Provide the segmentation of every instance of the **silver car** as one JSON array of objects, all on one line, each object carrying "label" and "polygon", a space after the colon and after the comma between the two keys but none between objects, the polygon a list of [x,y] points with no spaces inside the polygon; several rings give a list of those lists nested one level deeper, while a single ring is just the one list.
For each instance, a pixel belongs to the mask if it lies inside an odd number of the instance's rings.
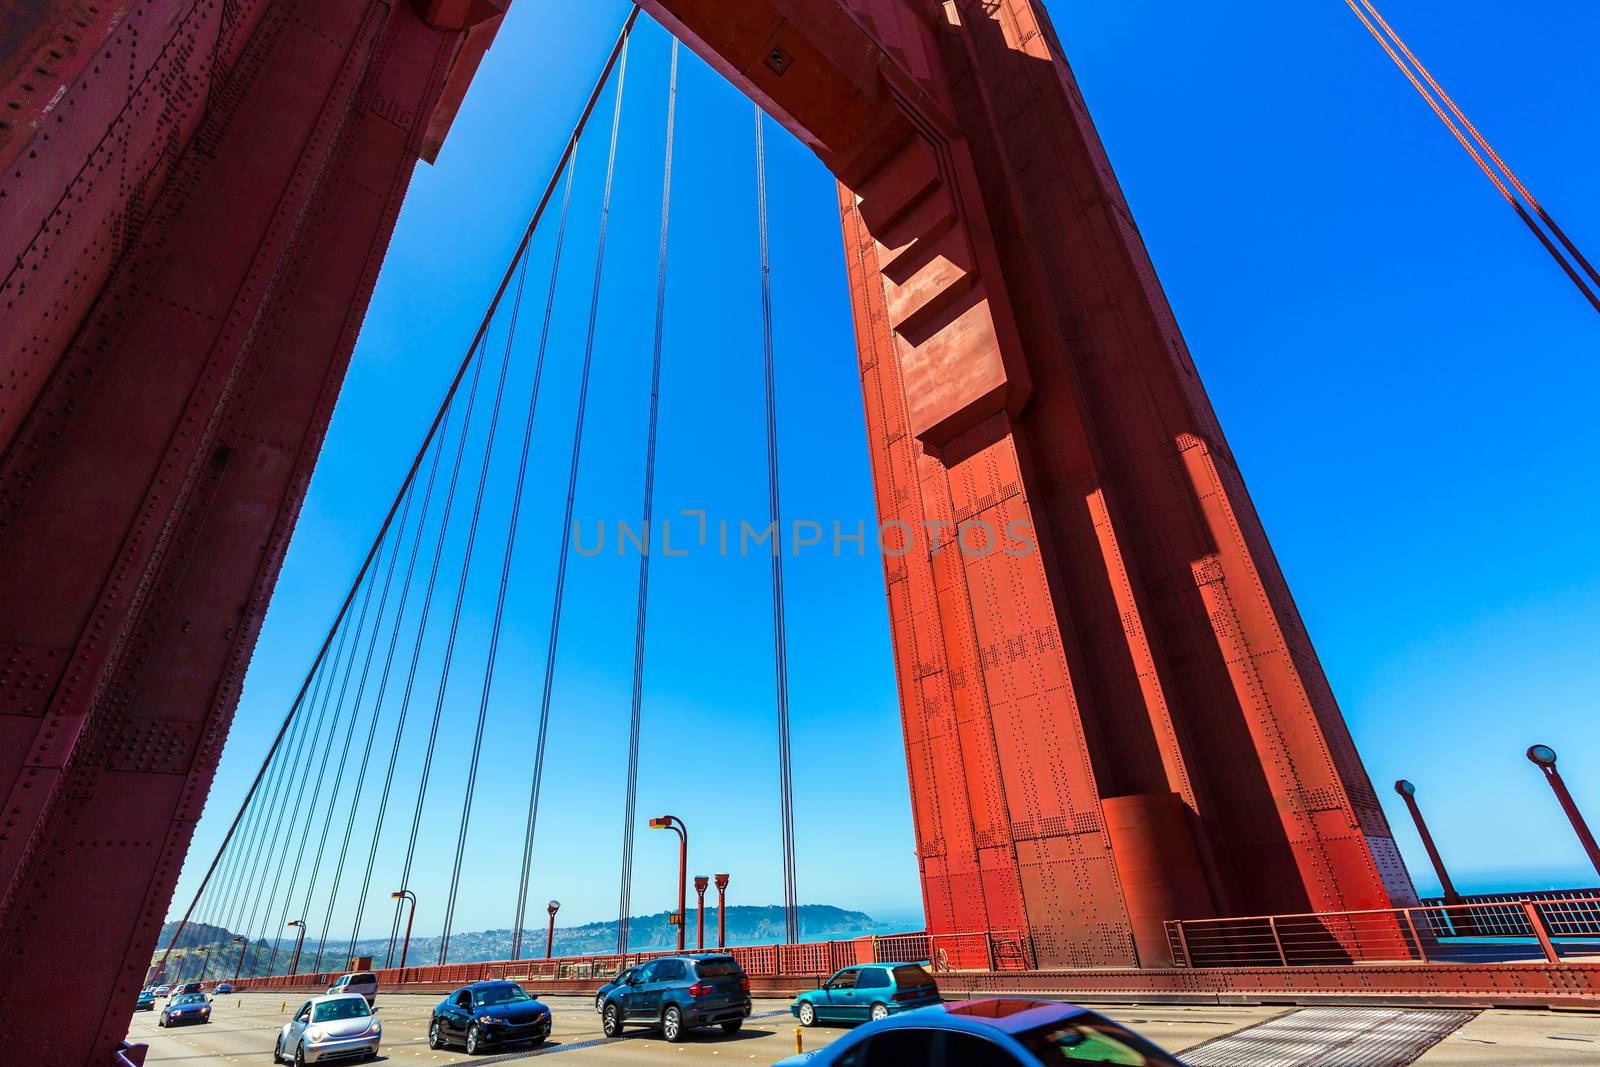
[{"label": "silver car", "polygon": [[326,991],[329,995],[344,993],[358,993],[364,996],[370,1006],[374,1005],[378,986],[376,975],[370,972],[353,972],[339,976]]},{"label": "silver car", "polygon": [[274,1062],[292,1062],[298,1067],[310,1063],[372,1059],[377,1057],[381,1036],[381,1024],[375,1017],[377,1009],[370,1009],[365,998],[359,994],[338,994],[312,997],[303,1003],[290,1021],[282,1027],[274,1049]]}]

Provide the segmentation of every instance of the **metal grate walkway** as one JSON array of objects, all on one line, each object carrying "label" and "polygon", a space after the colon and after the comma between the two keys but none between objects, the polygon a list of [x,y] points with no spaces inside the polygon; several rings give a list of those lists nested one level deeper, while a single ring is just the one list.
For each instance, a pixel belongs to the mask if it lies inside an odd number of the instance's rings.
[{"label": "metal grate walkway", "polygon": [[1306,1008],[1198,1045],[1182,1056],[1191,1067],[1371,1067],[1405,1067],[1477,1014],[1466,1010],[1419,1010],[1376,1008],[1329,1008]]}]

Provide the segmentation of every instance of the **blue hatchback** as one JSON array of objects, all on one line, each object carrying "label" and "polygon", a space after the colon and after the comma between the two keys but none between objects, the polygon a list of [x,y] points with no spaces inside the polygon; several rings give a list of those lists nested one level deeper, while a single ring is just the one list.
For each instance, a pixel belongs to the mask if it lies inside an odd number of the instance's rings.
[{"label": "blue hatchback", "polygon": [[1183,1067],[1181,1062],[1147,1040],[1096,1013],[1072,1004],[1018,999],[988,999],[924,1008],[866,1024],[821,1050],[782,1059],[773,1067],[905,1067],[909,1065],[943,1064],[964,1067],[1037,1067],[1075,1062],[1127,1065],[1131,1067]]},{"label": "blue hatchback", "polygon": [[844,968],[835,973],[821,988],[801,993],[791,1006],[791,1013],[806,1027],[821,1021],[852,1022],[881,1019],[896,1013],[940,1003],[941,999],[935,980],[919,963],[861,965]]}]

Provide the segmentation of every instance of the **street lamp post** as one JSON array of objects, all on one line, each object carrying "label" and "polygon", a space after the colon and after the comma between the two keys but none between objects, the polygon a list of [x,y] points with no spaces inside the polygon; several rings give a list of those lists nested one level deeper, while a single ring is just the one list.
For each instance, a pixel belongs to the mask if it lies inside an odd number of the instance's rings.
[{"label": "street lamp post", "polygon": [[649,828],[672,829],[680,835],[680,861],[676,923],[678,929],[677,946],[679,953],[685,949],[685,934],[684,925],[686,905],[686,888],[687,834],[686,827],[682,820],[672,815],[667,815],[649,820]]},{"label": "street lamp post", "polygon": [[390,898],[399,901],[410,901],[410,906],[399,965],[402,970],[405,966],[415,913],[417,899],[414,893],[405,889],[390,893]]},{"label": "street lamp post", "polygon": [[1459,903],[1459,896],[1450,878],[1427,825],[1415,799],[1416,788],[1410,781],[1402,779],[1395,782],[1394,789],[1405,802],[1441,885],[1444,898],[1450,904]]},{"label": "street lamp post", "polygon": [[240,944],[239,955],[233,980],[236,985],[239,981],[248,943],[248,939],[242,936],[234,935],[231,939],[231,943]]},{"label": "street lamp post", "polygon": [[729,875],[725,873],[718,873],[713,876],[718,893],[718,949],[725,947],[726,891],[729,882]]},{"label": "street lamp post", "polygon": [[1557,755],[1553,748],[1545,745],[1534,745],[1527,750],[1526,757],[1542,770],[1596,871],[1600,875],[1600,848],[1565,784],[1556,766]]},{"label": "street lamp post", "polygon": [[299,931],[293,956],[287,973],[292,975],[297,973],[297,968],[306,933],[306,923],[302,920],[292,920],[286,926],[292,928],[298,927]]},{"label": "street lamp post", "polygon": [[555,917],[561,905],[559,901],[552,899],[547,906],[549,921],[547,932],[547,959],[553,958],[553,938]]},{"label": "street lamp post", "polygon": [[704,951],[704,916],[705,894],[710,882],[706,876],[696,876],[693,881],[697,894],[697,951]]}]

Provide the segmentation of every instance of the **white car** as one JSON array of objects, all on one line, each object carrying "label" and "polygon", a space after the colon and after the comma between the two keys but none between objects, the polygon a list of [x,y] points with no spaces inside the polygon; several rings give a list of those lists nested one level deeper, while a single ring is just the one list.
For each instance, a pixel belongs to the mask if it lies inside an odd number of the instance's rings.
[{"label": "white car", "polygon": [[377,1009],[369,1008],[365,997],[359,994],[318,995],[305,1001],[281,1030],[274,1049],[274,1063],[293,1062],[297,1067],[326,1060],[375,1059],[378,1053],[381,1036],[381,1024],[376,1017]]}]

